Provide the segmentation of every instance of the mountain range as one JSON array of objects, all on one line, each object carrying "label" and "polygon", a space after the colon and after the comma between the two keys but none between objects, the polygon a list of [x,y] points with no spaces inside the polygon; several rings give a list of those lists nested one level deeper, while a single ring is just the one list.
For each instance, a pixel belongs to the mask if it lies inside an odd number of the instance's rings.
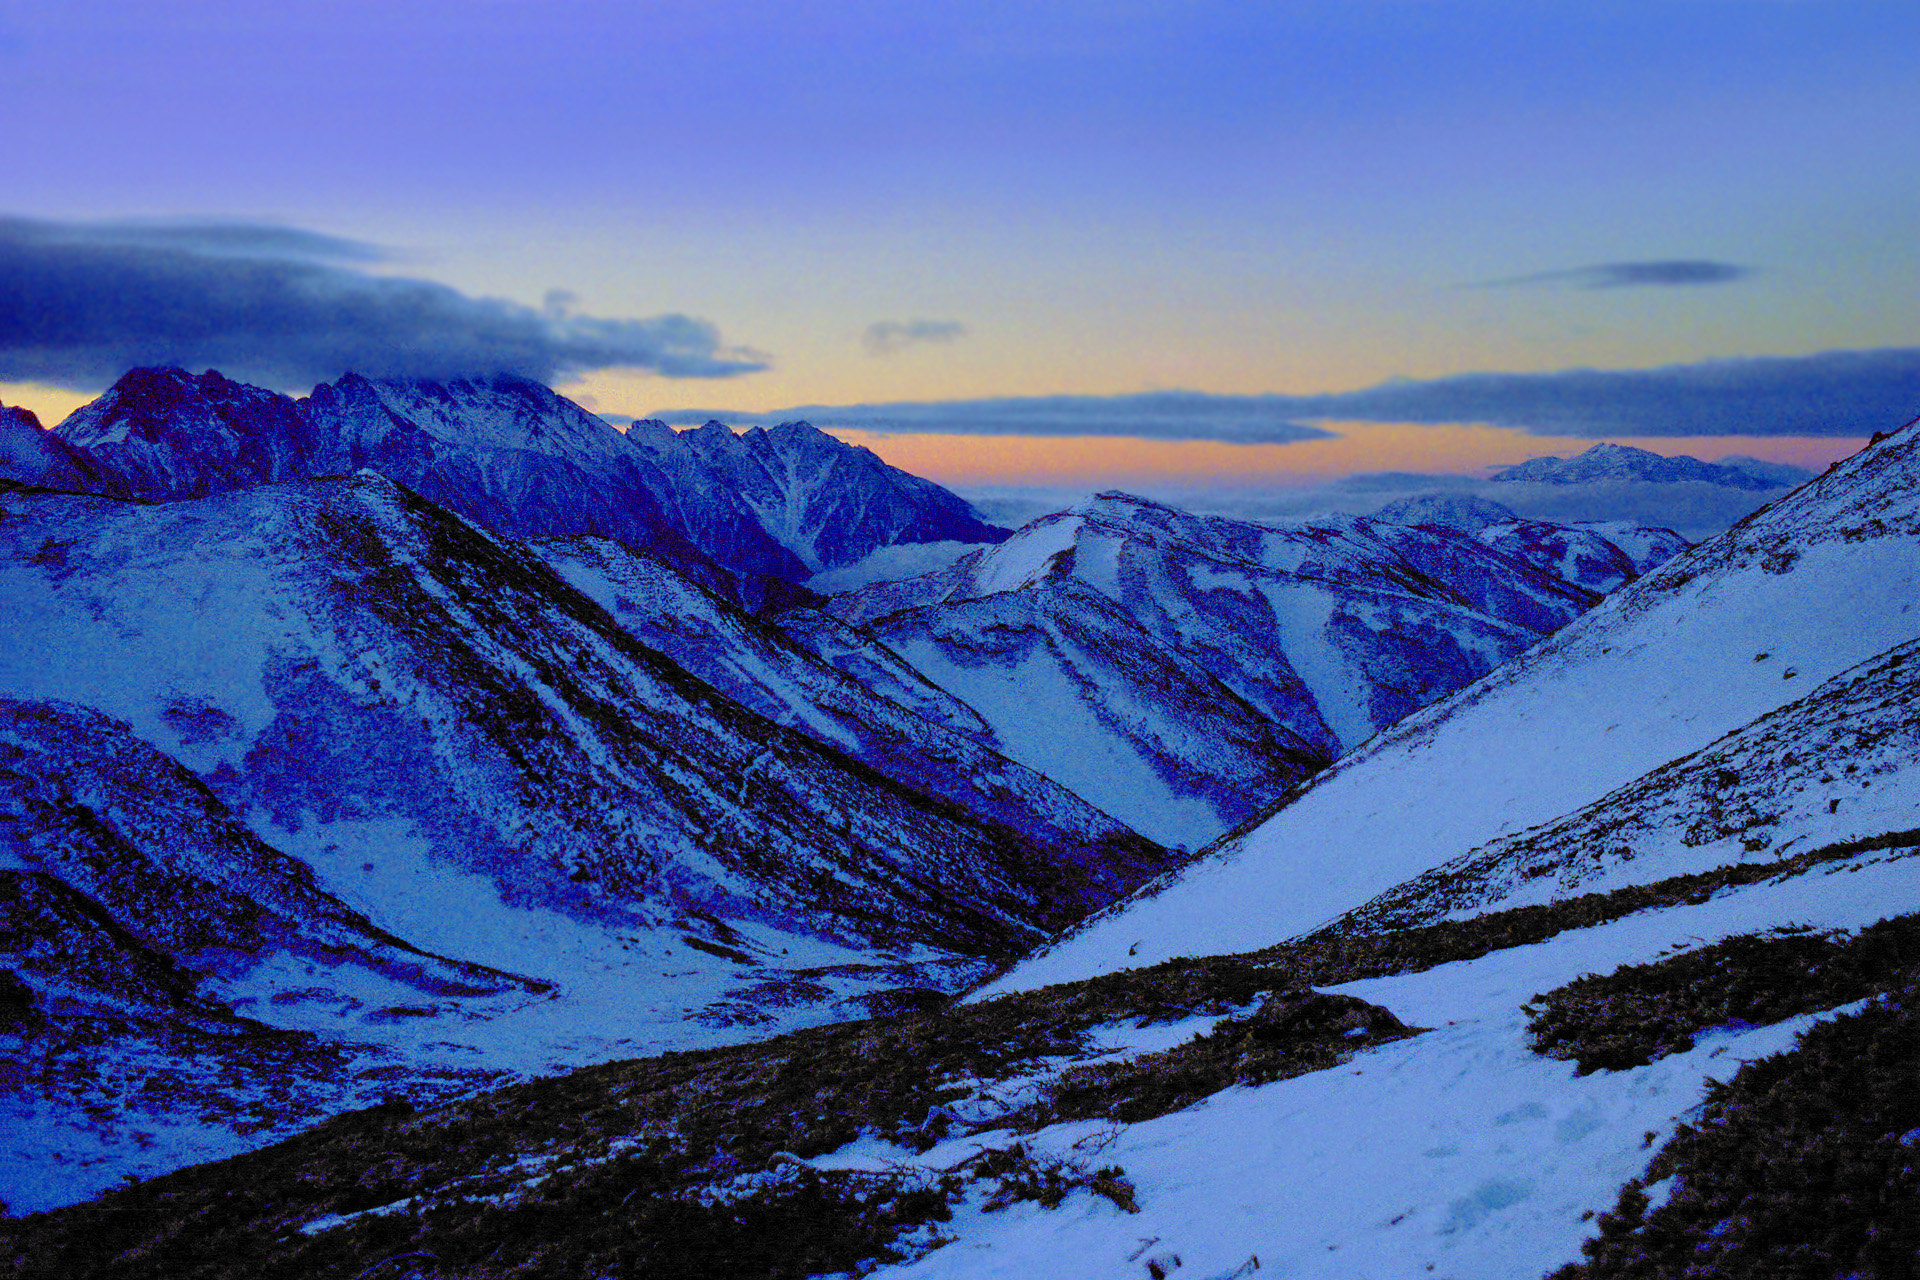
[{"label": "mountain range", "polygon": [[[1584,572],[1579,556],[1524,556],[1449,528],[1350,517],[1273,527],[1191,513],[1111,492],[1062,514],[1033,521],[1009,540],[927,576],[843,593],[827,607],[863,627],[932,683],[959,697],[986,722],[985,741],[1074,790],[1160,842],[1197,848],[1249,817],[1272,798],[1421,705],[1480,676],[1589,608],[1600,595],[1563,571]],[[1605,565],[1634,573],[1670,552],[1677,539],[1649,542],[1638,560],[1597,535],[1568,530],[1566,536],[1605,550]]]},{"label": "mountain range", "polygon": [[[679,434],[645,421],[619,433],[544,388],[510,379],[422,385],[344,378],[299,401],[209,374],[137,370],[51,432],[14,415],[0,561],[9,648],[0,668],[11,738],[7,859],[17,930],[8,963],[41,1027],[13,1165],[80,1187],[116,1169],[226,1150],[252,1125],[274,1130],[392,1089],[445,1090],[647,1048],[715,1043],[947,992],[1171,867],[1408,710],[1474,679],[1594,604],[1602,587],[1673,552],[1671,535],[1560,531],[1597,560],[1533,542],[1369,519],[1268,528],[1105,494],[922,578],[875,586],[811,607],[795,580],[892,540],[996,536],[951,495],[797,423],[739,436],[716,424]],[[107,1057],[142,1080],[156,1070],[210,1101],[197,1118],[158,1105],[150,1088],[101,1087]],[[266,1044],[285,1058],[270,1080],[243,1064]],[[55,769],[49,753],[63,736],[89,747]],[[794,592],[743,592],[757,574]]]},{"label": "mountain range", "polygon": [[596,534],[660,554],[714,587],[756,606],[805,600],[797,587],[811,574],[857,561],[880,547],[927,541],[993,542],[1008,532],[982,522],[957,496],[798,422],[736,436],[718,423],[682,434],[653,421],[636,422],[624,433],[538,383],[510,376],[433,381],[373,380],[350,374],[298,400],[209,373],[170,369],[135,369],[46,434],[16,410],[0,423],[0,476],[24,484],[168,502],[252,485],[373,468],[461,515],[513,536]]},{"label": "mountain range", "polygon": [[[1107,492],[984,544],[941,570],[818,599],[801,582],[900,541],[960,541],[964,503],[807,428],[616,431],[532,383],[336,383],[299,402],[208,375],[138,371],[52,433],[18,412],[0,418],[0,614],[11,641],[0,663],[0,1045],[7,1052],[0,1192],[15,1212],[69,1204],[126,1176],[178,1172],[0,1231],[24,1266],[72,1274],[212,1274],[243,1256],[279,1274],[353,1274],[407,1259],[418,1275],[583,1274],[640,1263],[656,1234],[684,1259],[775,1211],[799,1216],[763,1230],[726,1273],[977,1275],[1526,1274],[1573,1258],[1622,1183],[1590,1254],[1660,1236],[1627,1224],[1709,1194],[1681,1156],[1718,1062],[1792,1052],[1797,1030],[1848,1016],[1840,996],[1767,1013],[1795,981],[1766,948],[1834,945],[1917,900],[1913,604],[1920,575],[1920,423],[1892,435],[1698,547],[1662,529],[1522,520],[1491,502],[1417,499],[1375,516],[1252,524]],[[1566,1062],[1536,1031],[1581,982],[1629,983],[1690,963],[1750,1000],[1649,1056]],[[1722,1251],[1760,1230],[1722,1212],[1688,1249]]]}]

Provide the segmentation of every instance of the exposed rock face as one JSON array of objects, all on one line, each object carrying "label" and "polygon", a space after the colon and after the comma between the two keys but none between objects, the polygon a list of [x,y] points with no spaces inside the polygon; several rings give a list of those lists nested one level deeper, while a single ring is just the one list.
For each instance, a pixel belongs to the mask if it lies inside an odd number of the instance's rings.
[{"label": "exposed rock face", "polygon": [[23,408],[0,405],[0,478],[28,486],[87,492],[105,491],[112,487],[107,479],[85,454],[42,426],[35,414]]},{"label": "exposed rock face", "polygon": [[322,433],[288,397],[229,380],[212,371],[197,376],[173,369],[134,369],[102,396],[69,416],[55,430],[68,445],[84,452],[107,479],[106,490],[149,500],[173,500],[313,474],[326,449]]},{"label": "exposed rock face", "polygon": [[1359,1031],[1385,1034],[1404,1033],[1410,1029],[1388,1009],[1348,994],[1321,992],[1303,987],[1278,992],[1264,1000],[1255,1011],[1244,1019],[1248,1033],[1256,1039],[1283,1043],[1297,1038]]}]

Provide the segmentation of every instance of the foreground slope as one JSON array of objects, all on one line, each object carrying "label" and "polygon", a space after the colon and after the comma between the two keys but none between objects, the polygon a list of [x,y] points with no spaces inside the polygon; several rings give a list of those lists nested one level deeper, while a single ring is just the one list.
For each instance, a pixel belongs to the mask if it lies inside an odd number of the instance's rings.
[{"label": "foreground slope", "polygon": [[[389,1104],[335,1119],[277,1147],[112,1192],[96,1203],[0,1226],[27,1272],[125,1277],[347,1276],[394,1265],[422,1280],[610,1274],[1098,1277],[1441,1275],[1477,1280],[1541,1274],[1576,1257],[1619,1191],[1679,1203],[1692,1193],[1654,1144],[1698,1124],[1702,1093],[1744,1061],[1791,1047],[1796,1031],[1846,1013],[1832,1004],[1890,991],[1879,1017],[1913,1058],[1912,959],[1862,945],[1881,914],[1907,913],[1874,935],[1920,937],[1920,861],[1911,847],[1864,855],[1832,851],[1749,875],[1484,917],[1467,925],[1298,943],[1244,956],[1191,959],[988,1002],[807,1031],[752,1045],[610,1064],[465,1099]],[[1880,1149],[1843,1171],[1797,1161],[1805,1134],[1770,1134],[1741,1164],[1773,1167],[1785,1192],[1742,1206],[1738,1237],[1806,1244],[1794,1221],[1815,1213],[1830,1265],[1791,1273],[1903,1279],[1912,1255],[1897,1248],[1912,1170],[1903,1138],[1920,1111],[1897,1072],[1803,1101],[1814,1128],[1861,1135]],[[1588,1071],[1536,1038],[1531,1008],[1627,963],[1609,982],[1657,994],[1644,978],[1708,971],[1722,990],[1631,1005],[1663,1049]],[[1845,983],[1786,981],[1769,956],[1863,952]],[[1725,1226],[1700,1216],[1669,1246],[1682,1256],[1725,1243]],[[1744,1168],[1713,1170],[1734,1195],[1763,1189]],[[1779,1276],[1778,1254],[1714,1274]],[[1578,1005],[1560,1004],[1557,1031],[1589,1032]],[[1711,1010],[1717,994],[1754,1016],[1730,1026]],[[1752,937],[1793,920],[1830,936]]]},{"label": "foreground slope", "polygon": [[1567,814],[1809,693],[1821,682],[1920,634],[1914,607],[1920,583],[1920,423],[1872,445],[1792,494],[1617,592],[1572,625],[1475,684],[1400,723],[1339,762],[1265,822],[1101,915],[1016,967],[988,990],[1018,989],[1177,955],[1246,949],[1299,933],[1467,851]]}]

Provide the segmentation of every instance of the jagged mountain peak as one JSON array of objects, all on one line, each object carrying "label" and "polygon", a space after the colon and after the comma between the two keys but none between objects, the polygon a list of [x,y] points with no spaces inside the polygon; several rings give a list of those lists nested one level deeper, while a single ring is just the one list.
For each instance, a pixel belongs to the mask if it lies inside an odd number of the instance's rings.
[{"label": "jagged mountain peak", "polygon": [[231,380],[213,369],[197,375],[177,366],[139,367],[124,374],[100,397],[70,414],[55,430],[72,444],[88,448],[124,441],[131,435],[150,440],[184,427],[205,425],[209,415],[231,429],[237,429],[239,417],[287,399],[275,392]]},{"label": "jagged mountain peak", "polygon": [[54,431],[64,442],[83,453],[103,478],[95,487],[151,501],[203,496],[224,489],[311,475],[324,452],[320,434],[291,398],[270,390],[231,380],[213,370],[194,375],[176,366],[132,369],[100,397],[70,414]]},{"label": "jagged mountain peak", "polygon": [[384,410],[388,431],[418,430],[444,443],[474,450],[517,450],[575,460],[602,462],[632,449],[624,436],[608,424],[542,384],[510,373],[445,379],[370,379],[352,374],[329,386],[317,387],[306,403],[310,414],[325,419],[343,417],[356,428],[355,442],[367,448],[379,443],[368,427],[382,418],[365,412],[374,403]]},{"label": "jagged mountain peak", "polygon": [[39,431],[44,429],[38,417],[33,411],[22,406],[10,406],[0,403],[0,430],[10,431],[24,428]]}]

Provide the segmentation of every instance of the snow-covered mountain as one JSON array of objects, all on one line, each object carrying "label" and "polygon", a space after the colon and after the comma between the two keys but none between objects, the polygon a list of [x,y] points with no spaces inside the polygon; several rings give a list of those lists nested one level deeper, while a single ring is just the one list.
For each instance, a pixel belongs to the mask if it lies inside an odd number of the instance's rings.
[{"label": "snow-covered mountain", "polygon": [[[1776,855],[1811,840],[1869,834],[1853,825],[1912,827],[1904,808],[1913,756],[1901,750],[1910,704],[1902,691],[1903,649],[1920,631],[1920,423],[1880,441],[1722,535],[1664,563],[1529,652],[1350,753],[1262,823],[1026,959],[991,989],[1020,988],[1182,954],[1249,949],[1295,935],[1449,862],[1429,887],[1476,882],[1460,901],[1482,903],[1526,886],[1526,872],[1571,884],[1597,866],[1614,882],[1738,860],[1761,848]],[[1850,774],[1816,749],[1851,733],[1861,759]],[[1421,894],[1403,890],[1384,900],[1398,917],[1423,913]],[[1594,840],[1575,849],[1554,844],[1554,835]],[[1781,770],[1778,796],[1768,789],[1772,768]]]},{"label": "snow-covered mountain", "polygon": [[794,586],[815,572],[859,560],[882,547],[930,541],[994,542],[1007,533],[979,520],[959,497],[799,422],[738,437],[718,423],[684,434],[645,420],[623,433],[538,383],[507,375],[447,380],[372,380],[350,374],[298,400],[209,373],[194,376],[179,369],[135,369],[44,437],[23,419],[0,424],[0,476],[27,484],[169,501],[257,484],[371,468],[472,519],[514,536],[595,534],[661,555],[706,584],[731,590],[754,606],[785,607],[811,598]]},{"label": "snow-covered mountain", "polygon": [[72,413],[53,430],[64,444],[84,454],[109,480],[105,491],[153,501],[198,497],[223,490],[315,474],[329,450],[322,434],[287,396],[226,379],[213,370],[196,377],[178,369],[136,369],[124,376],[102,396]]},{"label": "snow-covered mountain", "polygon": [[107,486],[107,481],[84,453],[43,428],[35,414],[24,408],[0,405],[0,479],[28,486],[83,491],[103,491]]},{"label": "snow-covered mountain", "polygon": [[[770,686],[804,666],[817,682],[770,709],[807,722],[814,738],[745,707],[643,643],[536,551],[464,521],[371,471],[155,504],[32,490],[0,494],[0,673],[8,908],[7,959],[55,1030],[30,1037],[39,1086],[11,1098],[3,1166],[35,1168],[70,1189],[259,1142],[306,1116],[363,1104],[404,1081],[429,1088],[720,1039],[862,1012],[886,988],[951,988],[983,955],[1014,950],[1158,867],[1160,851],[1046,781],[885,704],[863,708],[836,675],[771,633],[733,658],[740,669],[766,657]],[[169,1114],[154,1072],[213,1100],[208,1116]],[[750,618],[719,608],[714,635],[753,630]],[[924,793],[894,780],[918,767],[941,772]],[[89,1168],[46,1168],[61,1150],[91,1152]],[[828,743],[837,735],[886,764],[879,769]],[[289,1078],[307,1103],[279,1108],[272,1099]],[[297,1061],[261,1066],[294,1035]],[[635,560],[616,546],[601,564]],[[707,597],[679,582],[678,601]]]},{"label": "snow-covered mountain", "polygon": [[[865,628],[928,680],[962,700],[988,723],[987,741],[1161,842],[1203,845],[1314,771],[1431,700],[1474,680],[1590,607],[1597,594],[1458,530],[1348,517],[1280,527],[1196,516],[1128,495],[1104,494],[1072,511],[1034,521],[1008,541],[923,577],[834,596],[830,609]],[[1630,564],[1633,558],[1615,549],[1611,563]]]},{"label": "snow-covered mountain", "polygon": [[1060,906],[1021,881],[1047,861],[1023,836],[974,823],[852,764],[846,756],[739,706],[635,638],[529,549],[484,533],[369,471],[350,478],[234,491],[190,504],[140,505],[61,495],[11,495],[3,566],[9,647],[0,684],[13,697],[66,699],[113,715],[190,767],[230,805],[267,831],[308,843],[375,839],[370,827],[402,818],[435,856],[457,863],[519,900],[559,910],[687,913],[769,921],[865,941],[938,942],[964,949],[1004,947]]},{"label": "snow-covered mountain", "polygon": [[578,538],[540,542],[538,548],[568,582],[600,604],[629,634],[755,712],[846,753],[917,792],[942,798],[977,816],[1064,852],[1089,879],[1077,892],[1083,906],[1101,905],[1166,866],[1168,854],[1053,781],[982,747],[986,726],[972,709],[921,679],[883,647],[827,615],[809,610],[813,643],[860,654],[862,680],[855,678],[782,629],[803,623],[782,617],[780,626],[750,615],[657,561],[608,539]]},{"label": "snow-covered mountain", "polygon": [[939,542],[998,543],[1011,532],[982,521],[964,500],[935,484],[885,464],[868,449],[848,446],[803,421],[781,423],[770,430],[755,427],[738,434],[716,420],[677,435],[657,421],[642,421],[628,431],[680,480],[683,491],[700,493],[716,488],[739,496],[769,533],[814,573],[850,565],[886,546]]},{"label": "snow-covered mountain", "polygon": [[[803,568],[761,529],[736,498],[723,492],[682,501],[668,478],[620,432],[542,385],[513,377],[402,382],[369,380],[350,374],[336,383],[319,385],[298,406],[328,442],[328,453],[313,474],[337,474],[370,467],[437,503],[510,536],[597,533],[667,557],[683,570],[719,586],[728,581],[715,567],[746,577],[793,578]],[[689,506],[702,513],[697,527],[686,519]]]},{"label": "snow-covered mountain", "polygon": [[1605,595],[1685,550],[1690,544],[1675,532],[1615,522],[1573,525],[1514,519],[1482,526],[1475,535],[1490,547],[1530,563],[1565,581]]},{"label": "snow-covered mountain", "polygon": [[1493,473],[1490,480],[1558,484],[1583,484],[1624,481],[1658,483],[1702,482],[1740,489],[1759,490],[1796,484],[1809,477],[1810,473],[1776,464],[1741,465],[1758,461],[1734,457],[1716,465],[1686,455],[1664,456],[1647,450],[1602,442],[1570,458],[1551,456],[1535,458]]},{"label": "snow-covered mountain", "polygon": [[1502,504],[1473,494],[1435,492],[1412,495],[1386,504],[1372,514],[1375,519],[1406,525],[1434,525],[1454,529],[1475,535],[1489,526],[1519,519],[1516,512]]}]

